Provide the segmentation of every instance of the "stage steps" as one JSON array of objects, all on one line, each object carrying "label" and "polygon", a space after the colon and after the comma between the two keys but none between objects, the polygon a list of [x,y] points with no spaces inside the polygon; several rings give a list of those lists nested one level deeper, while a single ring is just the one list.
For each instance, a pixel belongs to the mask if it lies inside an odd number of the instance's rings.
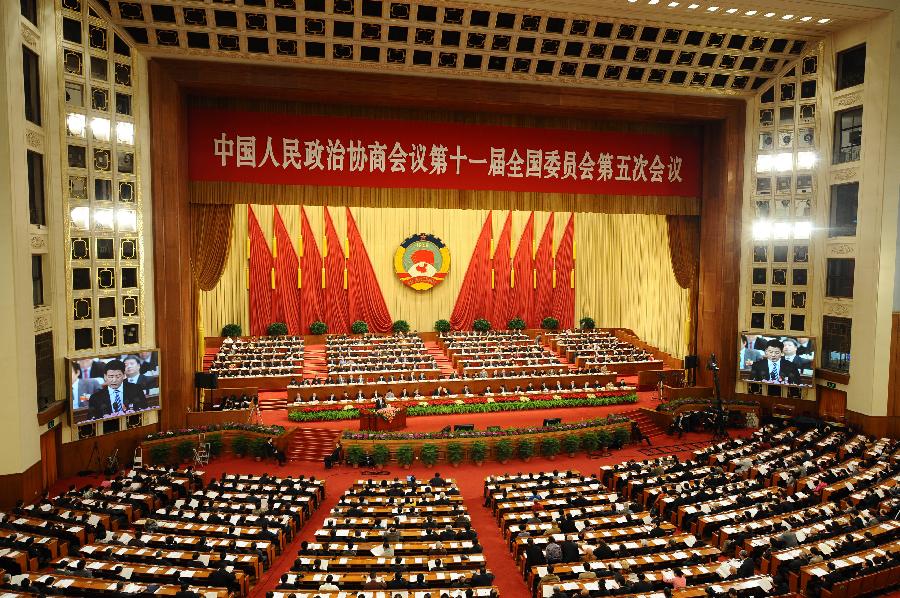
[{"label": "stage steps", "polygon": [[650,439],[652,443],[656,443],[655,439],[666,434],[665,430],[656,425],[648,415],[645,408],[639,408],[624,412],[621,414],[636,422],[643,436]]},{"label": "stage steps", "polygon": [[287,397],[285,391],[270,391],[262,390],[258,393],[260,410],[261,411],[283,410],[287,408]]},{"label": "stage steps", "polygon": [[441,377],[448,377],[456,371],[453,366],[451,361],[442,348],[434,341],[423,341],[427,353],[433,357],[441,373]]},{"label": "stage steps", "polygon": [[299,427],[294,430],[286,453],[289,461],[315,461],[320,462],[332,452],[343,430]]}]

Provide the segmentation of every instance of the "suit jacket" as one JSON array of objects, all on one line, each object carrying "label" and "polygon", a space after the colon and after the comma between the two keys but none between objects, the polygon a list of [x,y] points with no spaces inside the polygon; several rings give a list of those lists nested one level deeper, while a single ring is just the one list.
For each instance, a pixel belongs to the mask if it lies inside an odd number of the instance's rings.
[{"label": "suit jacket", "polygon": [[[782,358],[779,363],[779,376],[783,379],[792,384],[800,384],[800,378],[799,371],[795,364]],[[769,379],[770,373],[770,363],[768,359],[763,359],[755,362],[751,368],[751,380],[765,381]]]},{"label": "suit jacket", "polygon": [[739,369],[744,370],[750,369],[750,366],[745,366],[745,361],[749,360],[754,363],[759,360],[764,358],[764,352],[753,348],[747,347],[739,350]]},{"label": "suit jacket", "polygon": [[[104,387],[92,394],[89,400],[89,419],[95,419],[102,418],[112,413],[108,388]],[[146,408],[146,398],[143,391],[136,385],[124,381],[121,388],[122,392],[122,401],[124,409],[138,410]]]}]

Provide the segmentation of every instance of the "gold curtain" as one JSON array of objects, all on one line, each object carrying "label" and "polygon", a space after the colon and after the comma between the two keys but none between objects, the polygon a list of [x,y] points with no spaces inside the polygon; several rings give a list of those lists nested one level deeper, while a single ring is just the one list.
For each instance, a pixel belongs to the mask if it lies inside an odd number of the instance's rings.
[{"label": "gold curtain", "polygon": [[190,208],[191,214],[192,251],[191,262],[193,274],[199,288],[204,291],[212,290],[218,282],[223,272],[230,252],[234,211],[234,205],[192,204]]},{"label": "gold curtain", "polygon": [[681,288],[672,271],[668,247],[668,234],[665,216],[659,215],[634,215],[578,213],[575,220],[576,322],[585,316],[593,317],[598,327],[629,327],[644,341],[674,356],[683,356],[688,345],[686,334],[691,292]]},{"label": "gold curtain", "polygon": [[695,217],[674,216],[670,215],[666,217],[668,233],[669,249],[672,269],[679,286],[684,289],[689,289],[695,286],[699,267],[699,219]]}]

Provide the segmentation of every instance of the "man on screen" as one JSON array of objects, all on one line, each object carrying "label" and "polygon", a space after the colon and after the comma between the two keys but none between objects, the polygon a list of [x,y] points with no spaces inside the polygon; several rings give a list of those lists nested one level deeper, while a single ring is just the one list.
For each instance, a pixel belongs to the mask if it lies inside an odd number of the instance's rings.
[{"label": "man on screen", "polygon": [[739,368],[742,370],[748,370],[758,360],[764,357],[763,351],[758,350],[749,345],[749,340],[747,335],[741,335],[741,347],[739,353]]},{"label": "man on screen", "polygon": [[127,411],[141,410],[146,408],[146,399],[143,392],[137,386],[126,381],[124,364],[119,359],[113,359],[106,364],[104,379],[106,386],[92,394],[89,401],[89,419],[100,419],[110,415],[123,414]]},{"label": "man on screen", "polygon": [[751,367],[751,379],[757,381],[769,381],[774,383],[793,384],[800,384],[799,372],[795,364],[783,358],[783,343],[777,339],[772,339],[767,342],[764,358],[757,361]]},{"label": "man on screen", "polygon": [[799,345],[798,341],[792,338],[786,338],[782,341],[784,346],[784,359],[793,363],[799,371],[811,369],[811,360],[807,357],[801,356],[798,352]]},{"label": "man on screen", "polygon": [[124,370],[126,382],[136,385],[145,395],[154,385],[154,379],[142,373],[140,367],[141,363],[138,357],[133,355],[129,355],[122,360],[125,368]]}]

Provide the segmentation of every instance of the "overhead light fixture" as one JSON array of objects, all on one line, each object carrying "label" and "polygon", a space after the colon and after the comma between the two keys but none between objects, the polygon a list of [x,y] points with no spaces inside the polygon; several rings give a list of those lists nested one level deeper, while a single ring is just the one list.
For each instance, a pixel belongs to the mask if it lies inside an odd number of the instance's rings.
[{"label": "overhead light fixture", "polygon": [[674,2],[674,1],[668,3],[668,7],[673,8],[677,7],[681,3],[677,2]]},{"label": "overhead light fixture", "polygon": [[761,154],[757,156],[757,160],[756,169],[757,173],[764,173],[771,172],[773,167],[774,161],[774,156],[769,154]]},{"label": "overhead light fixture", "polygon": [[730,8],[725,11],[728,14],[733,14],[737,12],[739,10],[735,8]]},{"label": "overhead light fixture", "polygon": [[699,5],[697,4],[690,4],[689,6],[688,4],[688,9],[694,10],[693,9],[699,8]]},{"label": "overhead light fixture", "polygon": [[773,161],[773,169],[777,172],[786,172],[792,170],[793,162],[793,155],[788,152],[784,153],[775,154]]},{"label": "overhead light fixture", "polygon": [[112,230],[113,228],[114,215],[113,210],[107,209],[96,209],[93,213],[95,229]]},{"label": "overhead light fixture", "polygon": [[749,10],[744,13],[745,16],[753,16],[757,14],[757,11],[755,10]]},{"label": "overhead light fixture", "polygon": [[797,169],[810,169],[814,167],[817,160],[817,156],[815,152],[809,151],[802,151],[797,153]]},{"label": "overhead light fixture", "polygon": [[786,239],[790,238],[792,230],[792,226],[790,223],[782,222],[775,222],[772,227],[772,235],[774,239]]},{"label": "overhead light fixture", "polygon": [[763,15],[764,17],[769,18],[773,17],[777,13],[772,12],[768,12]]},{"label": "overhead light fixture", "polygon": [[808,221],[802,221],[794,223],[794,230],[793,235],[795,239],[809,239],[811,235],[812,229],[812,223]]},{"label": "overhead light fixture", "polygon": [[72,136],[84,137],[85,133],[86,118],[85,115],[76,113],[69,113],[66,118],[66,125],[68,134]]},{"label": "overhead light fixture", "polygon": [[650,5],[654,5],[658,4],[660,0],[649,0],[649,2],[648,2]]},{"label": "overhead light fixture", "polygon": [[117,217],[118,230],[121,232],[136,232],[136,212],[132,210],[118,210]]},{"label": "overhead light fixture", "polygon": [[117,122],[116,127],[116,136],[117,142],[130,145],[134,145],[134,127],[133,123],[127,122]]},{"label": "overhead light fixture", "polygon": [[811,20],[813,18],[809,16],[803,16],[805,17],[801,17],[800,20],[802,22],[807,22]]},{"label": "overhead light fixture", "polygon": [[712,12],[714,12],[718,10],[720,8],[717,6],[711,6],[707,8],[707,11]]},{"label": "overhead light fixture", "polygon": [[110,120],[103,118],[95,117],[91,119],[91,130],[93,137],[97,140],[105,142],[109,142],[110,138]]},{"label": "overhead light fixture", "polygon": [[82,206],[73,208],[70,213],[73,226],[77,229],[82,230],[88,230],[90,227],[90,208]]},{"label": "overhead light fixture", "polygon": [[787,14],[783,16],[782,15],[782,20],[789,20],[793,18],[795,16],[792,14]]},{"label": "overhead light fixture", "polygon": [[821,24],[825,24],[831,21],[831,19],[829,18],[822,18],[817,21],[817,23]]},{"label": "overhead light fixture", "polygon": [[753,239],[757,241],[768,240],[771,235],[771,223],[766,220],[755,220],[752,226]]}]

